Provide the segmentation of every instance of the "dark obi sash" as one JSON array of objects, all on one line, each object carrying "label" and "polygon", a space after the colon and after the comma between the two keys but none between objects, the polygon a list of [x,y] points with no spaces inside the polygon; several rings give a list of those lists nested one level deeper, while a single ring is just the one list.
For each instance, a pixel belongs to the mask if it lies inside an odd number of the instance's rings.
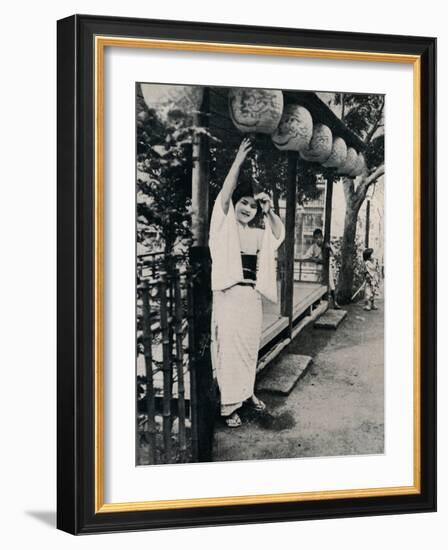
[{"label": "dark obi sash", "polygon": [[256,280],[257,256],[256,254],[249,254],[241,253],[242,266],[243,272],[243,278],[246,280],[251,280],[255,282]]}]

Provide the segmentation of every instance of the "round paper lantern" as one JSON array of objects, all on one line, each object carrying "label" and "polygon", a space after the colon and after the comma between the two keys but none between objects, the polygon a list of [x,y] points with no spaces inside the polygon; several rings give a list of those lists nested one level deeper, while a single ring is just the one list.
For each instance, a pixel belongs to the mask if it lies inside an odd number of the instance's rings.
[{"label": "round paper lantern", "polygon": [[299,151],[309,146],[313,131],[313,121],[310,112],[305,108],[299,105],[289,104],[285,107],[279,124],[272,136],[272,140],[275,146],[281,150],[288,150]]},{"label": "round paper lantern", "polygon": [[260,133],[271,134],[277,127],[281,119],[283,108],[283,95],[281,91],[277,90],[249,88],[234,88],[229,91],[229,107],[230,115],[235,126],[243,133],[250,133],[255,132]]},{"label": "round paper lantern", "polygon": [[325,167],[329,167],[336,168],[341,167],[345,163],[347,156],[347,146],[344,140],[340,137],[336,137],[333,141],[332,151],[328,159],[321,164]]},{"label": "round paper lantern", "polygon": [[363,154],[359,153],[356,160],[354,168],[350,172],[348,175],[351,177],[356,177],[362,174],[363,171],[365,167],[365,158]]},{"label": "round paper lantern", "polygon": [[141,84],[142,95],[149,110],[154,110],[162,122],[177,125],[191,123],[194,113],[200,110],[203,98],[203,88],[199,86],[165,85],[153,84]]},{"label": "round paper lantern", "polygon": [[347,157],[345,162],[337,171],[338,174],[343,175],[347,175],[347,177],[350,173],[355,167],[358,155],[355,149],[351,147],[348,147],[347,152]]},{"label": "round paper lantern", "polygon": [[307,161],[320,163],[326,161],[329,157],[332,151],[332,133],[329,127],[321,123],[318,123],[314,125],[312,137],[309,146],[301,151],[301,157]]}]

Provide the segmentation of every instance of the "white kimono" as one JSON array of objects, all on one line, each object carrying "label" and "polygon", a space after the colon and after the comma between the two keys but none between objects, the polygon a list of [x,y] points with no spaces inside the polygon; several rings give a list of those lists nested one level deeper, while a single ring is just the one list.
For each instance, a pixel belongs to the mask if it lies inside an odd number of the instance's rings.
[{"label": "white kimono", "polygon": [[[221,200],[221,192],[214,203],[210,227],[209,246],[212,259],[212,291],[226,289],[243,280],[243,275],[241,259],[241,250],[235,213],[233,204],[230,200],[227,216],[223,211]],[[275,252],[284,239],[284,228],[282,224],[280,238],[276,239],[272,232],[268,219],[266,219],[266,225],[263,236],[261,248],[258,254],[258,261],[257,280],[255,289],[271,301],[277,303],[277,285]]]},{"label": "white kimono", "polygon": [[273,302],[277,302],[277,285],[275,252],[285,237],[283,225],[280,238],[276,239],[267,220],[258,254],[256,286],[237,284],[244,280],[242,266],[240,242],[236,217],[232,201],[226,216],[222,208],[220,193],[214,205],[211,222],[209,244],[212,261],[212,279],[213,301],[212,326],[212,358],[221,396],[221,415],[227,416],[240,407],[244,401],[253,395],[256,369],[262,326],[262,295]]}]

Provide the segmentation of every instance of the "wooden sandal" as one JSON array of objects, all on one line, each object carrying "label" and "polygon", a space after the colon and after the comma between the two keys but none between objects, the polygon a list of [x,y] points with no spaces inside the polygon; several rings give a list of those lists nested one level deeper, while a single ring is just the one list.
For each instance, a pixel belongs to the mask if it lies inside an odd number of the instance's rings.
[{"label": "wooden sandal", "polygon": [[251,399],[251,404],[255,411],[260,412],[262,412],[266,410],[266,405],[263,401],[258,398],[254,396]]},{"label": "wooden sandal", "polygon": [[225,424],[230,428],[236,428],[242,425],[242,423],[241,419],[238,414],[235,412],[231,414],[231,415],[224,418]]}]

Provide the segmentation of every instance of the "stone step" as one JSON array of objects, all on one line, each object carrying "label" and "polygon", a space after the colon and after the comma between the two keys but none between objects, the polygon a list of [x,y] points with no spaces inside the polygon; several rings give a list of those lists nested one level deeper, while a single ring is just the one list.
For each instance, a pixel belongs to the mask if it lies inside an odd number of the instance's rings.
[{"label": "stone step", "polygon": [[256,392],[264,392],[277,393],[283,395],[288,395],[292,390],[299,379],[311,364],[312,358],[308,356],[289,353],[283,353],[266,368],[263,374],[257,382]]},{"label": "stone step", "polygon": [[347,315],[347,311],[341,309],[337,310],[333,309],[329,309],[315,321],[314,326],[315,328],[330,329],[337,329],[340,323],[344,320]]}]

